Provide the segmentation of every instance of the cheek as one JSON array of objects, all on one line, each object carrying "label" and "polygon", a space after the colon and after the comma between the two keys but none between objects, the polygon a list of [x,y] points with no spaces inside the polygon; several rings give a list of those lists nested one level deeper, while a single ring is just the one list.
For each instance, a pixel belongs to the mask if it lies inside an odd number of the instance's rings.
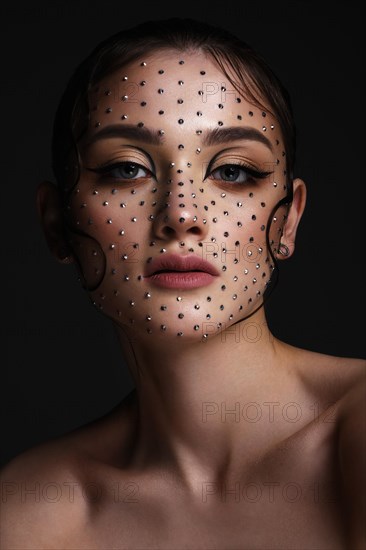
[{"label": "cheek", "polygon": [[110,286],[115,286],[127,280],[126,265],[142,263],[140,255],[141,247],[141,242],[150,232],[151,221],[149,217],[152,211],[154,201],[147,199],[147,192],[142,194],[132,187],[122,191],[116,186],[111,185],[93,188],[81,181],[78,187],[73,194],[70,204],[71,243],[79,261],[79,265],[84,285],[87,290],[92,290],[107,281]]},{"label": "cheek", "polygon": [[[189,194],[174,181],[161,187],[158,193],[153,184],[124,188],[109,184],[96,188],[82,179],[70,200],[70,211],[73,228],[72,243],[80,264],[83,281],[95,305],[119,324],[150,334],[178,335],[196,339],[215,333],[246,317],[258,307],[272,273],[273,263],[266,244],[266,236],[269,219],[280,193],[269,184],[267,188],[243,188],[243,192],[224,191],[211,185],[189,184]],[[187,293],[158,291],[147,288],[143,280],[143,273],[149,259],[164,252],[164,243],[156,237],[155,221],[167,201],[171,201],[170,215],[174,217],[173,199],[166,198],[166,191],[172,191],[171,197],[183,190],[197,206],[196,211],[207,220],[207,233],[202,241],[194,243],[194,253],[213,264],[220,271],[220,277],[209,287]],[[269,235],[274,248],[278,246],[284,213],[283,207],[272,218]],[[168,241],[169,250],[175,247],[175,252],[181,252],[175,238]]]}]

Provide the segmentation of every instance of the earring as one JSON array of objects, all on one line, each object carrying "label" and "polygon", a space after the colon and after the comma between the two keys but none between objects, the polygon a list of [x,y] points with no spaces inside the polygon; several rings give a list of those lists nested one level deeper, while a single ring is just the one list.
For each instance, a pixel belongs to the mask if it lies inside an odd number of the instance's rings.
[{"label": "earring", "polygon": [[66,247],[61,247],[58,252],[58,256],[59,260],[60,261],[65,264],[72,263],[73,259],[72,260],[72,255],[68,253],[68,251]]},{"label": "earring", "polygon": [[279,245],[278,254],[280,254],[284,256],[284,257],[288,257],[290,253],[288,246],[283,243],[280,243]]}]

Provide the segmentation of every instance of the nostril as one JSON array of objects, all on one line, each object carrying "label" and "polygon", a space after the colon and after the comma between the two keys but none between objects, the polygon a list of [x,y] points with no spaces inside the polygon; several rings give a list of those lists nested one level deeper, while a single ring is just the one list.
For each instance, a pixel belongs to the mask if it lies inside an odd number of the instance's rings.
[{"label": "nostril", "polygon": [[165,226],[163,229],[163,231],[166,236],[170,236],[174,234],[175,232],[175,230],[169,226]]},{"label": "nostril", "polygon": [[166,238],[176,238],[181,232],[185,233],[189,233],[193,235],[201,236],[204,229],[200,224],[192,223],[197,221],[197,217],[195,216],[192,218],[189,217],[185,218],[181,217],[175,222],[171,219],[164,219],[162,225],[158,231]]}]

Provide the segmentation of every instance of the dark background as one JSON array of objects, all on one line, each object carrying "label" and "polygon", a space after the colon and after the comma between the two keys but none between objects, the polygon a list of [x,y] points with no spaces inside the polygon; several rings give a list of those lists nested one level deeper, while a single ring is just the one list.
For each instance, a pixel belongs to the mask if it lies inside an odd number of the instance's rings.
[{"label": "dark background", "polygon": [[234,1],[170,2],[165,8],[161,2],[146,3],[105,0],[94,4],[83,0],[70,2],[56,0],[52,2],[14,3],[1,7],[2,58],[0,87],[2,148],[4,152],[1,167],[2,260],[2,334],[4,338],[1,371],[1,461],[5,462],[24,449],[63,433],[103,415],[116,405],[132,388],[132,381],[121,357],[110,322],[93,309],[80,287],[73,266],[60,266],[49,254],[39,226],[35,206],[36,185],[43,179],[52,179],[50,145],[53,117],[62,92],[72,71],[97,43],[115,32],[148,19],[168,18],[173,16],[192,17],[223,26],[246,41],[264,55],[291,93],[298,129],[298,158],[296,174],[307,182],[309,192],[307,210],[301,224],[295,257],[281,264],[279,285],[267,305],[269,324],[276,336],[294,345],[329,354],[353,357],[364,357],[364,183],[365,133],[363,71],[363,19],[360,9],[348,2],[317,6],[309,2],[256,2]]}]

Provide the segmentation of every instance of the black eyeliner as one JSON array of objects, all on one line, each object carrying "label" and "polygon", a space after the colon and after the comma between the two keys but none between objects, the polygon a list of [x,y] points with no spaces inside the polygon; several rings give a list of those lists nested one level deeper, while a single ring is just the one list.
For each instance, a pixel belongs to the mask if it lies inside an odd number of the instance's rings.
[{"label": "black eyeliner", "polygon": [[136,162],[130,161],[120,161],[113,163],[106,163],[98,166],[94,168],[90,168],[86,167],[86,170],[99,174],[103,175],[107,174],[113,170],[127,165],[134,165],[148,172],[155,178],[155,174],[151,170],[144,166]]},{"label": "black eyeliner", "polygon": [[[247,174],[253,178],[258,179],[264,179],[273,173],[273,171],[260,171],[253,168],[245,164],[239,163],[229,163],[218,166],[213,170],[209,171],[211,163],[208,167],[205,175],[204,180],[217,170],[223,169],[229,167],[234,167],[243,169]],[[236,182],[231,182],[234,183]]]}]

